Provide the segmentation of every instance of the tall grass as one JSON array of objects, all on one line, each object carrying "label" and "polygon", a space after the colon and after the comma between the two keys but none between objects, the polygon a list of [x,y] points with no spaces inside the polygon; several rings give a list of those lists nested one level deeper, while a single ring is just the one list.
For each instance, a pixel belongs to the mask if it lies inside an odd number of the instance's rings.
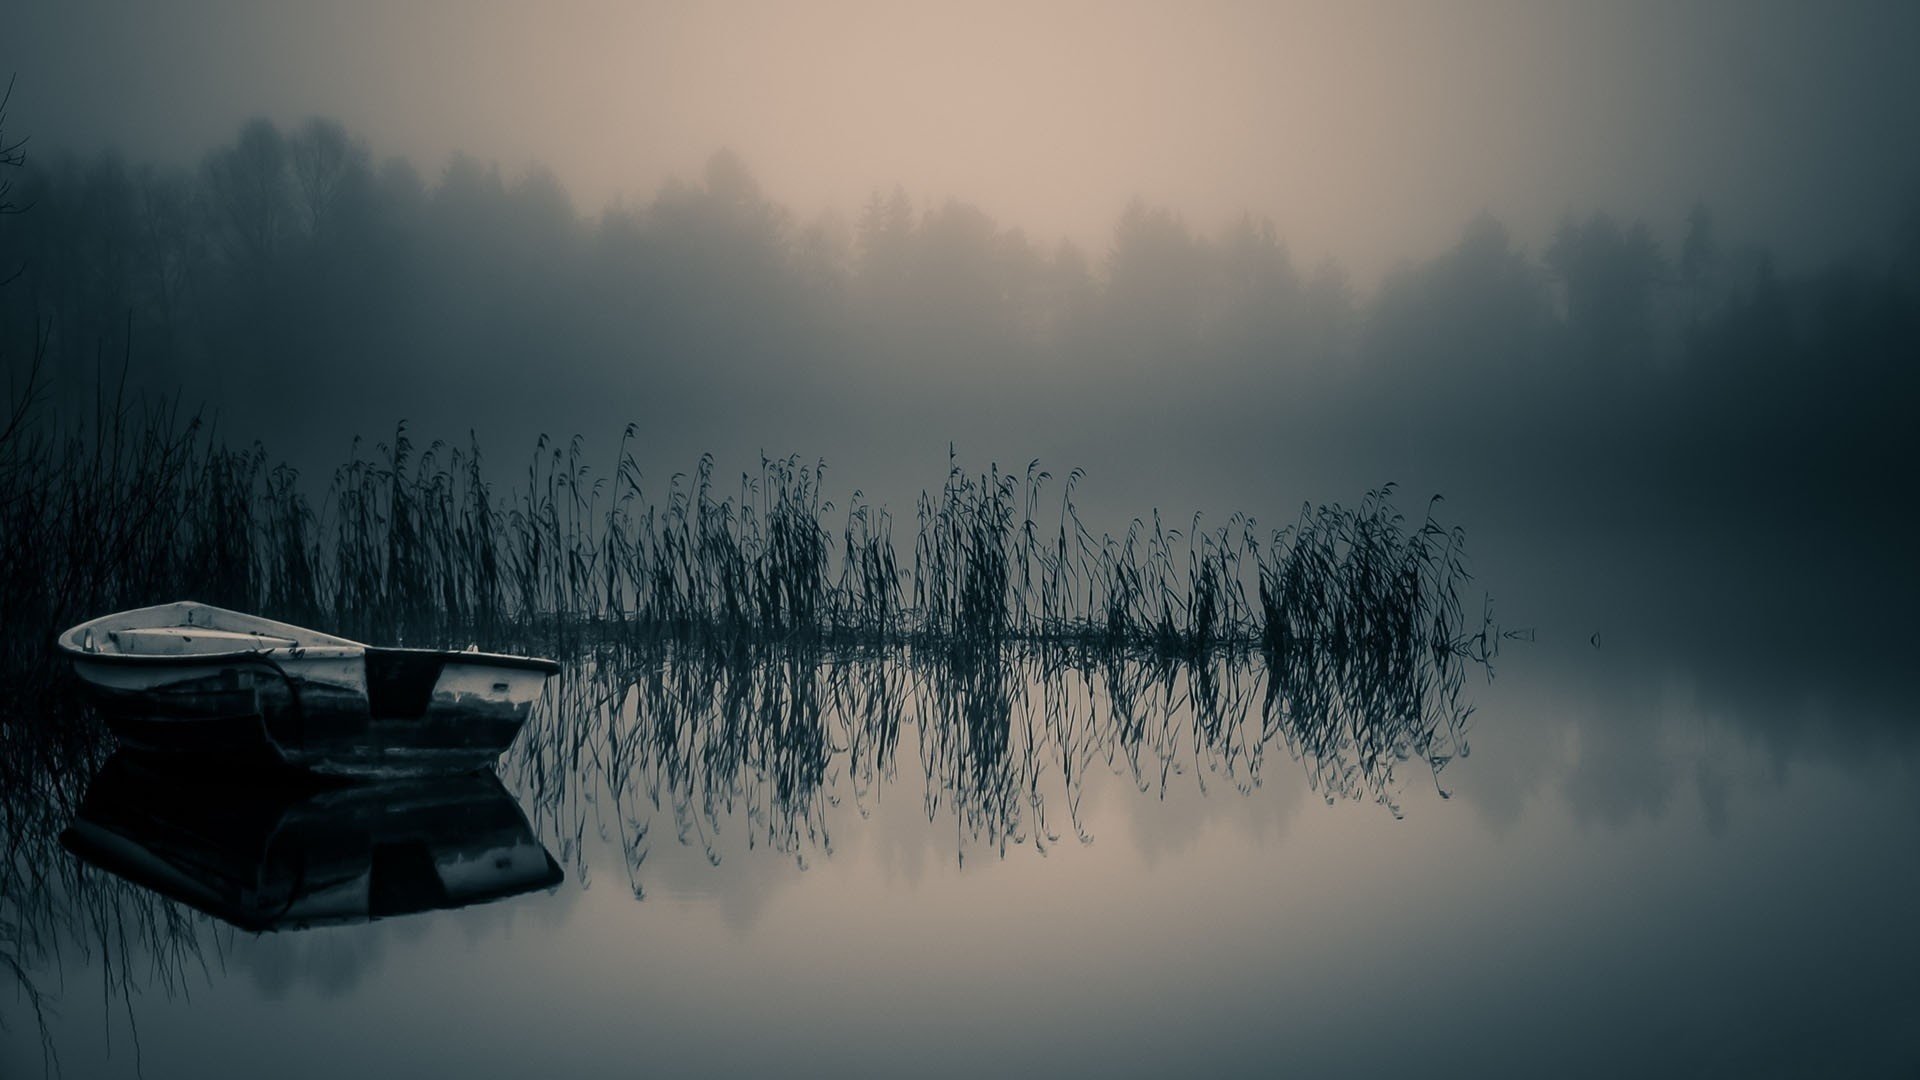
[{"label": "tall grass", "polygon": [[[1466,748],[1465,676],[1500,640],[1484,611],[1468,618],[1463,536],[1428,512],[1410,524],[1383,487],[1350,506],[1307,507],[1278,530],[1239,514],[1217,527],[1147,515],[1116,536],[1089,531],[1074,506],[1081,473],[968,471],[952,456],[945,480],[919,497],[910,539],[896,541],[892,516],[856,492],[841,506],[827,498],[822,464],[771,457],[735,480],[722,480],[711,456],[654,489],[636,466],[629,428],[610,471],[595,470],[579,443],[539,442],[518,481],[496,485],[477,445],[418,444],[403,424],[317,482],[275,465],[261,446],[233,449],[199,418],[103,392],[87,424],[62,425],[22,408],[0,433],[0,663],[10,692],[0,709],[0,970],[11,972],[51,1049],[35,971],[64,937],[124,957],[130,941],[148,941],[169,988],[195,963],[197,937],[177,909],[59,856],[56,838],[111,741],[66,694],[50,640],[64,625],[120,608],[191,597],[382,641],[554,652],[568,665],[503,766],[556,855],[584,874],[589,829],[616,832],[636,894],[661,823],[718,862],[723,831],[800,859],[832,848],[839,804],[871,809],[905,760],[918,763],[926,816],[952,822],[957,856],[1092,838],[1079,806],[1089,777],[1106,769],[1162,794],[1177,775],[1251,791],[1282,748],[1326,799],[1374,799],[1398,814],[1403,765],[1437,773]],[[109,994],[130,1000],[136,977],[120,962]]]},{"label": "tall grass", "polygon": [[[723,485],[710,455],[650,493],[624,435],[611,473],[594,470],[578,442],[539,441],[520,482],[495,487],[477,445],[416,444],[404,424],[312,486],[258,448],[230,449],[209,426],[166,405],[135,406],[103,392],[89,424],[64,426],[20,408],[0,436],[0,661],[16,693],[0,727],[0,785],[21,793],[86,747],[40,730],[38,696],[56,683],[50,640],[62,626],[119,608],[192,597],[379,641],[552,653],[626,675],[604,695],[631,701],[677,733],[650,743],[668,790],[686,793],[694,762],[715,780],[700,791],[734,791],[727,768],[776,775],[760,817],[790,822],[814,796],[829,746],[876,749],[869,773],[890,761],[904,712],[920,716],[918,743],[929,771],[969,776],[945,785],[947,803],[976,824],[1011,820],[1036,791],[1006,769],[1020,747],[1052,741],[1071,776],[1083,770],[1088,728],[1062,728],[1067,689],[1018,667],[1078,672],[1083,696],[1111,714],[1111,736],[1096,740],[1134,755],[1171,737],[1142,725],[1179,692],[1200,742],[1254,768],[1264,747],[1283,742],[1329,796],[1379,793],[1396,763],[1418,757],[1437,770],[1464,748],[1466,662],[1489,660],[1499,640],[1488,616],[1466,617],[1463,536],[1428,514],[1409,525],[1383,487],[1352,506],[1313,506],[1272,532],[1242,514],[1209,529],[1195,516],[1182,530],[1152,513],[1116,536],[1092,534],[1074,508],[1077,469],[1053,492],[1046,470],[967,472],[953,456],[942,485],[919,496],[909,559],[900,558],[889,513],[855,493],[841,509],[824,496],[824,466],[784,457]],[[817,684],[813,664],[894,656],[904,665],[871,673],[864,698],[844,679]],[[884,722],[825,735],[818,719],[837,708]],[[578,755],[589,736],[587,727],[537,743],[538,753]],[[632,736],[604,752],[613,761],[636,759]],[[1034,686],[1048,705],[1036,715],[1022,704]],[[686,719],[705,709],[721,726]],[[752,657],[769,670],[740,674]]]},{"label": "tall grass", "polygon": [[1180,529],[1153,513],[1116,536],[1091,534],[1072,501],[1077,470],[1054,497],[1047,471],[969,473],[954,459],[942,484],[919,497],[909,560],[897,551],[890,513],[854,494],[841,509],[825,497],[823,465],[763,458],[757,471],[723,483],[710,456],[651,492],[630,454],[631,427],[609,474],[594,469],[577,439],[563,446],[541,439],[518,485],[491,484],[477,446],[417,445],[404,425],[366,451],[359,444],[323,487],[269,462],[263,448],[231,449],[197,418],[105,400],[89,425],[27,424],[0,444],[0,615],[9,660],[25,660],[63,625],[115,609],[188,596],[382,641],[569,651],[586,635],[626,640],[694,640],[732,648],[805,638],[832,645],[897,643],[969,654],[1019,640],[1196,658],[1220,651],[1262,650],[1282,666],[1372,664],[1379,679],[1394,681],[1476,641],[1458,600],[1467,576],[1459,534],[1429,516],[1411,527],[1392,506],[1390,486],[1355,505],[1311,508],[1273,532],[1240,515],[1210,529],[1196,516]]},{"label": "tall grass", "polygon": [[1078,801],[1090,771],[1117,768],[1149,791],[1184,769],[1206,781],[1256,787],[1270,749],[1284,746],[1326,798],[1370,797],[1396,809],[1396,769],[1410,761],[1438,770],[1465,749],[1464,674],[1499,642],[1486,614],[1468,618],[1460,596],[1469,580],[1461,534],[1428,513],[1409,524],[1383,487],[1350,506],[1308,507],[1277,530],[1238,514],[1219,527],[1146,515],[1115,536],[1088,530],[1073,501],[1081,472],[966,470],[950,452],[948,475],[918,498],[911,537],[895,541],[893,516],[856,492],[841,505],[827,497],[823,464],[773,457],[734,479],[720,477],[712,456],[656,487],[637,466],[629,427],[609,471],[596,469],[579,442],[539,441],[518,480],[496,484],[477,444],[418,443],[403,424],[317,481],[273,464],[264,447],[232,448],[201,418],[103,389],[84,424],[40,413],[31,379],[0,429],[0,665],[9,693],[0,708],[0,963],[34,994],[27,972],[72,888],[52,847],[86,777],[112,743],[65,695],[50,643],[63,626],[117,609],[190,597],[383,642],[557,653],[570,665],[505,766],[563,856],[574,856],[607,791],[635,886],[654,831],[643,805],[667,809],[679,839],[706,847],[727,821],[750,822],[750,842],[797,854],[832,845],[830,809],[846,791],[858,805],[876,798],[902,752],[918,756],[927,815],[952,818],[960,851],[1089,836]]}]

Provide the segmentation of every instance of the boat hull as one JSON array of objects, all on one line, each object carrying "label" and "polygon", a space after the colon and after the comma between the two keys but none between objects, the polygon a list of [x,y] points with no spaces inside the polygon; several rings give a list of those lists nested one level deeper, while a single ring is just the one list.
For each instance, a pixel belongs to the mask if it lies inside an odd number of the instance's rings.
[{"label": "boat hull", "polygon": [[[338,639],[216,653],[191,652],[207,646],[201,625],[216,621],[223,611],[192,604],[196,641],[162,643],[175,652],[125,654],[85,648],[87,623],[62,636],[78,679],[110,728],[126,747],[145,754],[181,758],[270,759],[286,766],[324,773],[377,776],[470,771],[490,764],[511,745],[557,664],[544,660],[484,653],[374,648]],[[116,630],[115,643],[146,631]],[[176,627],[173,639],[187,637]]]}]

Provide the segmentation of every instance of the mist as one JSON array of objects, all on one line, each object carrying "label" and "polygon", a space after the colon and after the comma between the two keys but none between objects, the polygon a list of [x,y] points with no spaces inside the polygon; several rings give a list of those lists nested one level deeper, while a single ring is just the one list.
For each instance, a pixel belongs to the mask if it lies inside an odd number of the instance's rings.
[{"label": "mist", "polygon": [[1545,243],[1563,214],[1605,209],[1674,234],[1694,200],[1711,199],[1725,226],[1802,267],[1871,245],[1913,192],[1920,153],[1904,135],[1920,124],[1908,58],[1920,40],[1920,17],[1904,5],[1684,4],[971,4],[821,4],[589,4],[535,11],[491,4],[352,4],[270,11],[239,3],[33,5],[9,18],[7,61],[21,81],[13,123],[46,150],[119,148],[132,159],[188,166],[256,115],[290,128],[312,115],[335,117],[383,156],[406,155],[431,179],[459,152],[499,163],[511,177],[538,163],[552,170],[586,212],[647,199],[670,177],[693,180],[713,149],[731,147],[802,220],[831,209],[851,219],[872,187],[901,184],[918,204],[965,199],[1044,244],[1063,238],[1097,251],[1130,200],[1177,207],[1207,232],[1246,212],[1271,219],[1304,262],[1335,255],[1366,285],[1402,260],[1431,256],[1476,212],[1494,213],[1530,248]]},{"label": "mist", "polygon": [[[114,4],[82,1],[0,13],[0,670],[0,983],[0,1031],[0,1072],[377,1072],[405,1059],[486,1075],[602,1071],[625,1058],[676,1071],[1226,1072],[1882,1074],[1915,1061],[1913,860],[1920,739],[1910,687],[1920,514],[1920,5],[1883,3],[1202,3]],[[367,761],[471,732],[460,709],[478,687],[517,696],[452,785],[295,783],[280,772],[175,775],[139,751],[200,723],[286,762]],[[373,680],[417,711],[376,713]],[[181,609],[165,627],[105,621]],[[206,906],[232,879],[243,906]]]},{"label": "mist", "polygon": [[1801,268],[1727,225],[1713,201],[1694,201],[1675,229],[1606,209],[1564,214],[1539,244],[1487,211],[1454,222],[1447,240],[1364,284],[1336,257],[1300,255],[1274,220],[1246,211],[1216,227],[1182,207],[1132,199],[1113,216],[1097,246],[1035,236],[965,199],[918,200],[901,184],[872,186],[852,214],[804,215],[732,148],[713,151],[694,174],[613,206],[595,209],[545,166],[514,169],[460,153],[435,172],[403,156],[378,157],[371,140],[338,121],[253,118],[184,167],[111,150],[86,155],[38,149],[19,172],[13,201],[32,210],[0,222],[18,279],[0,298],[11,357],[43,350],[57,400],[78,413],[120,382],[200,413],[241,444],[258,440],[321,483],[354,443],[388,440],[405,421],[418,441],[477,439],[512,471],[541,435],[607,455],[627,422],[638,423],[638,458],[660,478],[713,451],[726,469],[789,453],[828,459],[845,484],[905,506],[947,458],[1090,468],[1117,521],[1149,510],[1284,513],[1302,498],[1341,498],[1386,480],[1525,511],[1538,525],[1563,501],[1688,513],[1695,523],[1735,524],[1728,502],[1774,493],[1803,521],[1881,512],[1907,446],[1920,230],[1913,210],[1889,211],[1874,245]]}]

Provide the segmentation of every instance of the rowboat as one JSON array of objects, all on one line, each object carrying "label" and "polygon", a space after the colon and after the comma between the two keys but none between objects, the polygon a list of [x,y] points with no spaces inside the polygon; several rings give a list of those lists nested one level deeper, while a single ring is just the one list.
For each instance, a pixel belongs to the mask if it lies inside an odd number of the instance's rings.
[{"label": "rowboat", "polygon": [[215,785],[195,781],[122,751],[113,756],[91,782],[77,815],[61,837],[63,846],[93,866],[246,930],[260,932],[357,922],[488,902],[557,885],[564,874],[534,834],[518,804],[491,773],[413,777],[349,784],[296,775],[294,783]]},{"label": "rowboat", "polygon": [[189,601],[123,611],[74,626],[57,639],[85,691],[125,747],[157,754],[257,758],[322,773],[382,775],[469,771],[489,765],[512,743],[557,664],[547,659],[480,652],[378,647],[241,612]]}]

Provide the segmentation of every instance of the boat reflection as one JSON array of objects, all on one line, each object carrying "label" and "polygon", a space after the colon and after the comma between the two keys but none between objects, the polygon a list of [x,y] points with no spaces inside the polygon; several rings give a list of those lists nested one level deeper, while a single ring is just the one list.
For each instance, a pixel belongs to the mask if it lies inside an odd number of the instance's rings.
[{"label": "boat reflection", "polygon": [[90,785],[76,817],[60,838],[65,847],[90,864],[246,930],[258,932],[353,922],[482,903],[559,884],[562,870],[534,835],[518,805],[492,773],[401,779],[352,786],[320,785],[284,776],[250,786],[233,786],[159,770],[123,752],[109,759]]}]

